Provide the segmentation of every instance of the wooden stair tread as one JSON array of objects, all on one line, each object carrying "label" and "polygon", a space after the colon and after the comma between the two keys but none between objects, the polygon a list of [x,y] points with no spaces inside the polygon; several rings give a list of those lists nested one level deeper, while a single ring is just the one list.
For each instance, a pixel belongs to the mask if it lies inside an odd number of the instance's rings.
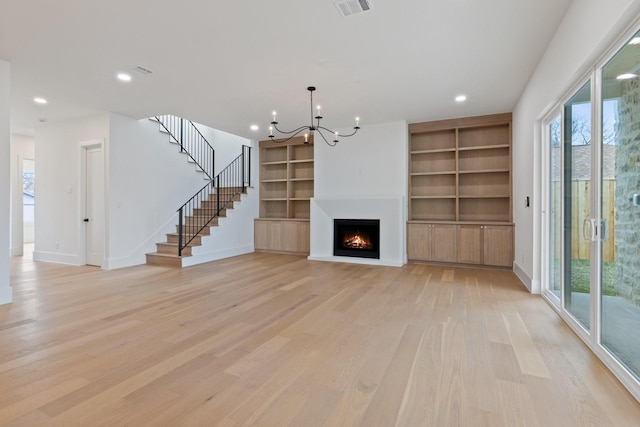
[{"label": "wooden stair tread", "polygon": [[187,256],[179,256],[176,254],[167,254],[155,252],[151,253],[146,253],[146,264],[153,265],[169,267],[182,267],[182,259]]},{"label": "wooden stair tread", "polygon": [[171,258],[175,258],[179,259],[187,257],[186,255],[179,256],[176,254],[169,254],[157,252],[153,252],[145,254],[154,256]]}]

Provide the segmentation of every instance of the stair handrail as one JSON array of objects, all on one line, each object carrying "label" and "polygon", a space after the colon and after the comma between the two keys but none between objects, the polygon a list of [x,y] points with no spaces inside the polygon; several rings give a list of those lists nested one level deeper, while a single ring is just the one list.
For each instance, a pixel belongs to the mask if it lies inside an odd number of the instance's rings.
[{"label": "stair handrail", "polygon": [[153,117],[167,133],[174,142],[180,145],[180,150],[189,156],[198,167],[205,175],[207,179],[213,179],[214,174],[215,156],[215,150],[206,138],[202,134],[192,121],[177,116],[169,115],[162,115]]},{"label": "stair handrail", "polygon": [[[219,173],[178,209],[178,256],[182,256],[182,252],[193,240],[214,218],[219,217],[221,212],[233,201],[238,194],[244,193],[251,184],[251,147],[243,144],[242,152]],[[195,212],[200,212],[201,221],[196,221]],[[193,219],[191,224],[186,224],[186,220],[189,216]],[[212,195],[215,200],[209,200]]]}]

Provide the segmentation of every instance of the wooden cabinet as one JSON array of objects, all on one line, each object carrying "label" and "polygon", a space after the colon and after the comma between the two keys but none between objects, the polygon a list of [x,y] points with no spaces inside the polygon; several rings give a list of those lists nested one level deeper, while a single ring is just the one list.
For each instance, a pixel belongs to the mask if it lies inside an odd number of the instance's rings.
[{"label": "wooden cabinet", "polygon": [[456,250],[456,232],[455,225],[451,224],[436,224],[410,223],[407,230],[408,252],[408,256],[409,260],[425,261],[448,262],[455,258]]},{"label": "wooden cabinet", "polygon": [[309,220],[281,219],[254,219],[254,246],[256,251],[266,251],[290,253],[309,253],[310,247],[310,225]]},{"label": "wooden cabinet", "polygon": [[512,224],[498,225],[485,225],[469,223],[440,223],[410,222],[407,229],[408,257],[409,261],[420,261],[450,263],[455,263],[469,265],[479,265],[497,267],[512,267],[513,257],[513,228]]},{"label": "wooden cabinet", "polygon": [[483,231],[483,262],[487,265],[507,267],[512,267],[513,263],[513,243],[514,241],[513,226],[485,225]]},{"label": "wooden cabinet", "polygon": [[312,138],[309,144],[304,144],[304,137],[298,137],[284,143],[279,143],[269,140],[260,142],[260,218],[254,222],[254,245],[256,250],[309,254],[310,229],[309,225],[310,211],[310,200],[314,194],[314,153]]},{"label": "wooden cabinet", "polygon": [[[437,261],[475,265],[489,265],[507,267],[512,265],[513,251],[511,143],[511,113],[411,124],[409,128],[409,198],[408,259],[413,260]],[[452,238],[450,230],[445,238],[454,243],[444,243],[432,232],[434,226],[443,227],[446,223],[455,228]],[[421,253],[428,248],[418,247],[417,240],[428,237],[432,240],[430,251],[435,244],[443,246],[437,253]],[[426,225],[431,230],[423,230]]]},{"label": "wooden cabinet", "polygon": [[456,261],[459,263],[470,264],[482,264],[483,257],[482,250],[482,225],[457,225],[457,236],[458,248],[459,248]]}]

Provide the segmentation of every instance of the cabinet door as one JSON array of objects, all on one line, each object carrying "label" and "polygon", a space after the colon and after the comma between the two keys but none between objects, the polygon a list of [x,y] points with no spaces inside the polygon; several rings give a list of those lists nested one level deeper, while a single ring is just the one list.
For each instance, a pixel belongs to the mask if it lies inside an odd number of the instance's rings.
[{"label": "cabinet door", "polygon": [[267,249],[267,226],[265,221],[259,221],[255,220],[254,223],[254,248],[257,250],[263,250]]},{"label": "cabinet door", "polygon": [[254,221],[254,247],[258,250],[282,250],[281,235],[281,223],[278,221]]},{"label": "cabinet door", "polygon": [[484,227],[484,242],[483,246],[484,252],[484,264],[488,265],[510,267],[513,265],[513,226],[488,225]]},{"label": "cabinet door", "polygon": [[305,221],[297,223],[299,224],[298,231],[299,235],[298,242],[298,251],[303,253],[310,254],[310,222]]},{"label": "cabinet door", "polygon": [[282,245],[279,250],[290,252],[309,252],[310,228],[308,222],[288,221],[283,221],[281,230],[282,240]]},{"label": "cabinet door", "polygon": [[298,244],[299,233],[298,222],[283,222],[281,226],[282,246],[278,249],[283,251],[292,252],[298,252],[299,242]]},{"label": "cabinet door", "polygon": [[444,262],[456,262],[456,226],[447,224],[433,224],[431,228],[431,239],[432,243],[431,248],[431,255],[430,260]]},{"label": "cabinet door", "polygon": [[460,225],[457,230],[458,246],[458,257],[457,261],[460,263],[473,264],[482,264],[482,256],[483,226],[477,225]]},{"label": "cabinet door", "polygon": [[408,224],[407,231],[407,239],[408,243],[407,248],[407,257],[411,260],[419,260],[426,261],[431,259],[431,224]]}]

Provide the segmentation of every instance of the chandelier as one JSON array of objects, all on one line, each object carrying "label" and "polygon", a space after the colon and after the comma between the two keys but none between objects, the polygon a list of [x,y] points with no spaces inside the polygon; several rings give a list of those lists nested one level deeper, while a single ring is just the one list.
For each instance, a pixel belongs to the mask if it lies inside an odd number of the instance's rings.
[{"label": "chandelier", "polygon": [[[320,122],[323,118],[321,114],[321,108],[319,104],[316,108],[316,114],[314,118],[313,104],[313,93],[316,89],[313,85],[306,88],[310,94],[310,125],[303,125],[291,131],[284,131],[277,128],[278,122],[276,112],[273,110],[273,119],[269,128],[270,132],[269,138],[273,141],[279,143],[287,142],[304,131],[305,144],[309,144],[309,136],[316,132],[320,135],[327,145],[334,147],[339,142],[338,137],[349,137],[355,135],[359,129],[359,117],[356,116],[354,130],[351,134],[341,134],[326,127],[320,125]],[[286,135],[280,139],[275,139],[274,130],[281,134]],[[332,134],[328,139],[322,131]],[[314,119],[316,120],[314,125]],[[330,143],[331,138],[333,138]]]}]

